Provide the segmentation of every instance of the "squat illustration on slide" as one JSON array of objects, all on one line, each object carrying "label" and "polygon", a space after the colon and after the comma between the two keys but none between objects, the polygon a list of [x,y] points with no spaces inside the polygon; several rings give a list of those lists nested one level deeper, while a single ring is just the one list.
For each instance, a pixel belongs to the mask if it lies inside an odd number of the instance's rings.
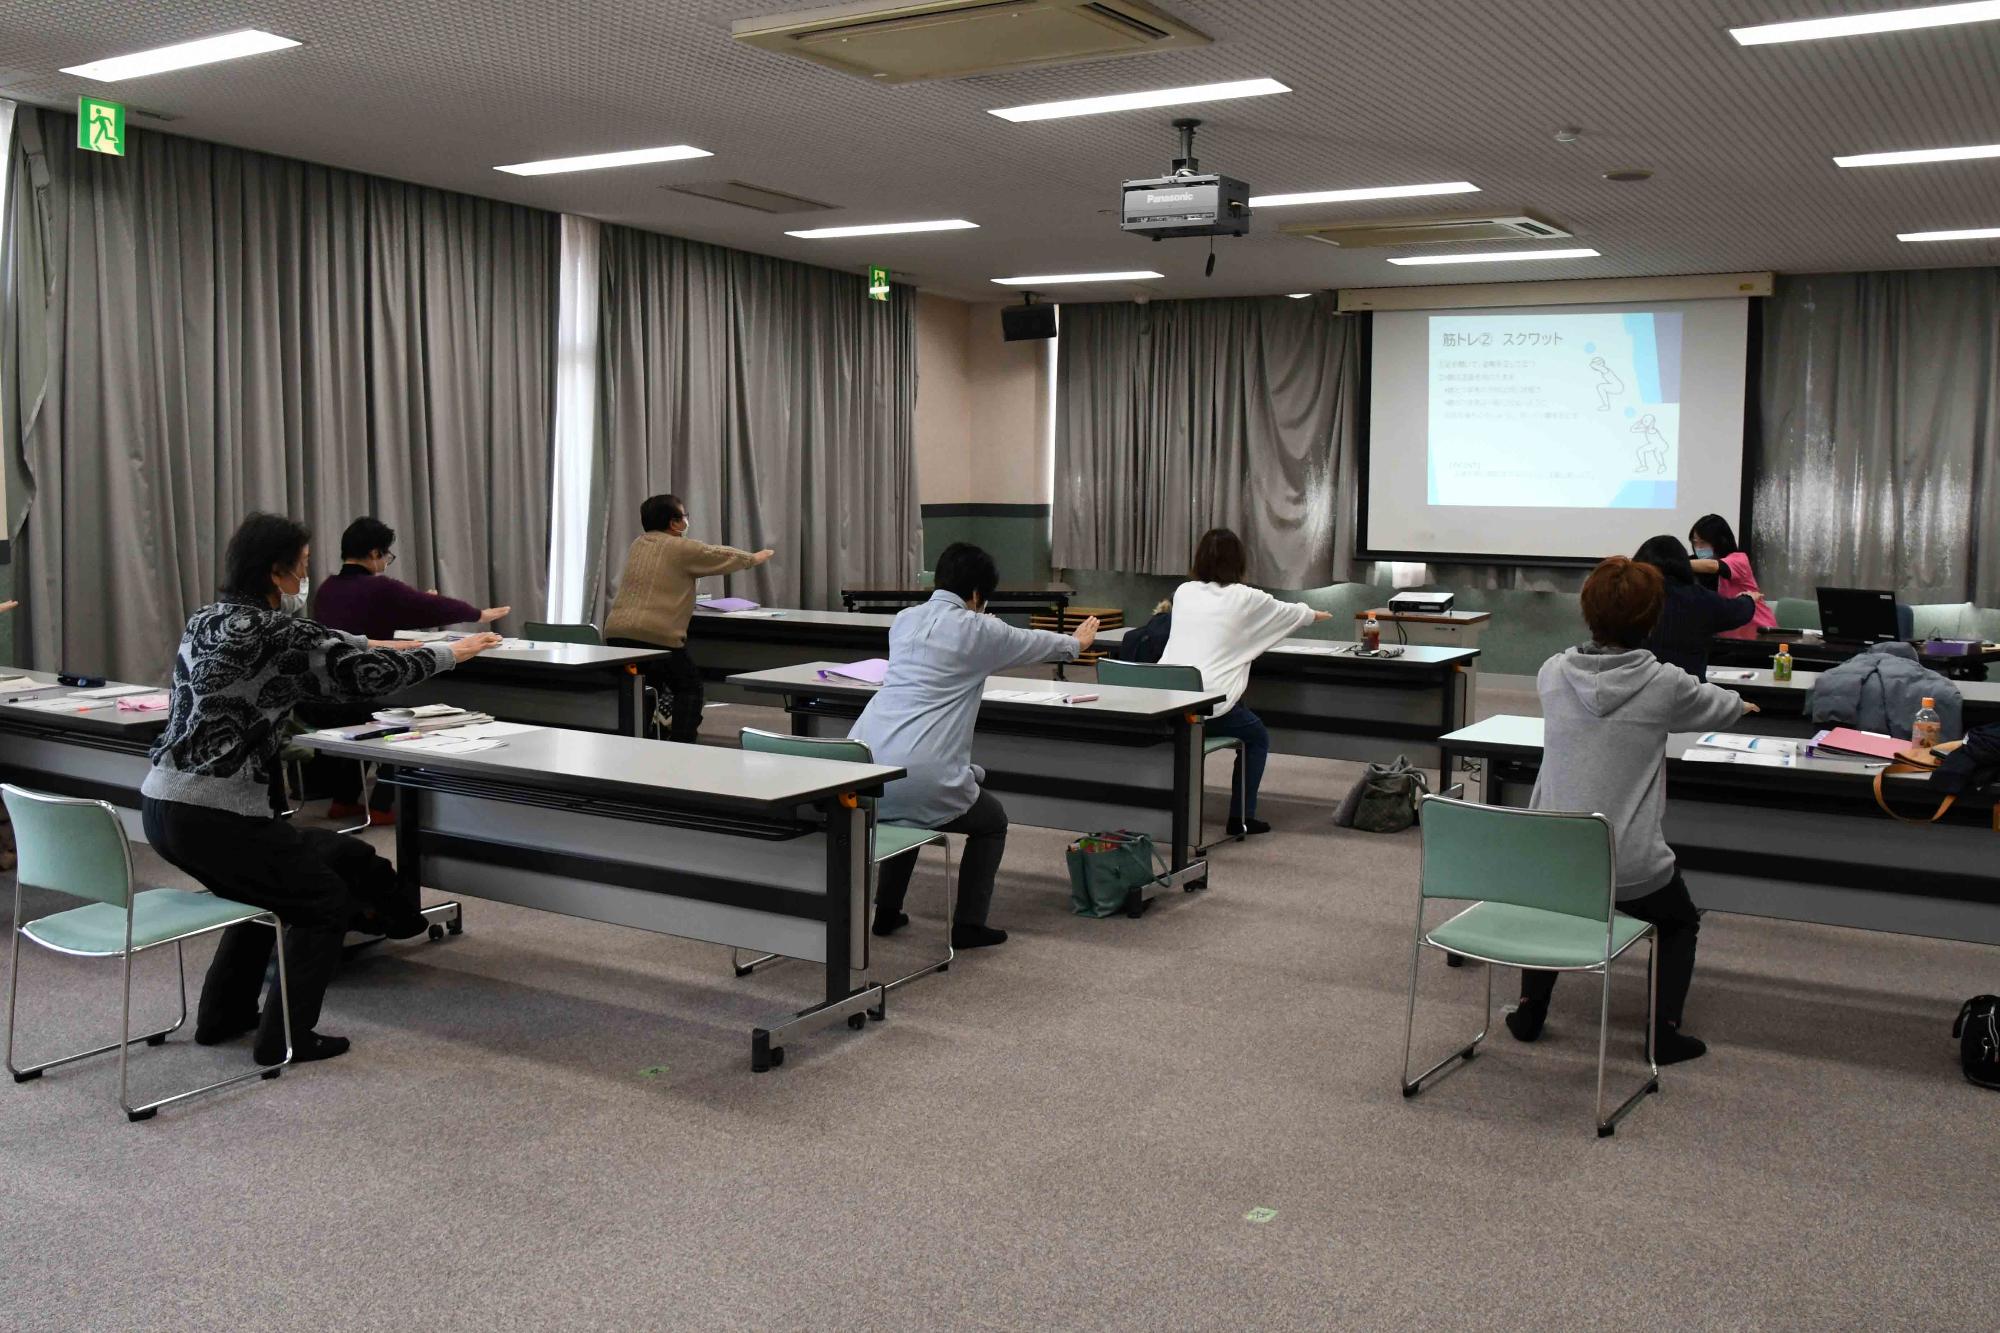
[{"label": "squat illustration on slide", "polygon": [[1654,415],[1648,412],[1630,427],[1630,432],[1643,436],[1637,451],[1637,472],[1644,474],[1650,471],[1657,475],[1666,475],[1669,441],[1659,429]]},{"label": "squat illustration on slide", "polygon": [[1609,411],[1611,397],[1625,393],[1625,386],[1621,378],[1609,368],[1604,358],[1600,356],[1590,360],[1590,368],[1597,372],[1599,379],[1596,389],[1599,400],[1598,411]]}]

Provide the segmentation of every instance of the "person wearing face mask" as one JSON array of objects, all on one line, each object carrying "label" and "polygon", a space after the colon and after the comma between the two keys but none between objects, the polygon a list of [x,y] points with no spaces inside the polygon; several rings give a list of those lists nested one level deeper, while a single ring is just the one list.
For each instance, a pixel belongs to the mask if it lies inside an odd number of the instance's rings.
[{"label": "person wearing face mask", "polygon": [[651,683],[671,694],[670,740],[693,744],[698,737],[705,696],[700,673],[686,646],[698,579],[764,565],[775,554],[770,548],[754,552],[703,543],[688,537],[689,519],[685,503],[673,493],[651,496],[641,506],[642,533],[629,547],[606,626],[607,643],[614,646],[666,649],[665,656],[650,661],[644,669]]},{"label": "person wearing face mask", "polygon": [[1755,599],[1756,607],[1751,623],[1723,632],[1722,637],[1754,639],[1761,630],[1775,628],[1777,624],[1775,609],[1763,599],[1747,553],[1740,548],[1728,520],[1716,514],[1707,514],[1695,522],[1688,538],[1694,555],[1689,564],[1693,573],[1716,578],[1716,592],[1727,599],[1749,595]]},{"label": "person wearing face mask", "polygon": [[327,1059],[347,1051],[348,1041],[314,1032],[346,929],[354,922],[399,938],[424,929],[414,898],[397,883],[394,867],[365,842],[326,830],[301,828],[275,815],[272,797],[288,717],[300,704],[370,700],[412,687],[499,642],[486,633],[410,651],[387,651],[288,611],[288,599],[303,597],[311,537],[308,528],[285,516],[261,513],[248,516],[228,543],[219,599],[190,616],[176,656],[167,726],[155,745],[141,791],[145,837],[160,855],[217,894],[275,912],[283,922],[291,1004],[289,1035],[274,984],[260,1015],[257,1003],[273,936],[262,926],[236,926],[224,933],[203,984],[195,1041],[212,1046],[255,1030],[255,1059],[268,1066],[284,1058],[288,1039],[295,1063]]}]

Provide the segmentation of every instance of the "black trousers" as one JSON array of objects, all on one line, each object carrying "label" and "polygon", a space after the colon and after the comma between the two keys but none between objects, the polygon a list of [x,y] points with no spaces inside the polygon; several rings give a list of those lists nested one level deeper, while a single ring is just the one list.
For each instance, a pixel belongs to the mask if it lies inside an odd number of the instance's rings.
[{"label": "black trousers", "polygon": [[[990,793],[982,790],[975,804],[962,815],[939,827],[940,831],[964,834],[967,838],[958,870],[954,924],[984,926],[989,911],[997,872],[1004,855],[1009,820],[1002,804]],[[878,870],[877,911],[881,916],[901,912],[920,850],[885,862]]]},{"label": "black trousers", "polygon": [[[1677,1028],[1682,1020],[1685,1001],[1691,985],[1700,919],[1679,870],[1667,885],[1641,898],[1616,903],[1620,913],[1654,925],[1658,935],[1658,1020],[1663,1025]],[[1523,972],[1523,999],[1545,1010],[1559,973],[1529,970]]]},{"label": "black trousers", "polygon": [[[324,791],[336,802],[358,804],[364,787],[361,763],[355,760],[316,754],[305,764],[305,778],[308,791]],[[379,705],[373,702],[344,702],[327,701],[299,705],[295,715],[309,727],[319,729],[357,725],[370,722]],[[391,771],[384,767],[378,770],[378,780],[370,803],[374,809],[385,810],[394,805],[394,788],[381,781]]]},{"label": "black trousers", "polygon": [[[704,687],[699,668],[686,648],[664,649],[664,656],[647,660],[642,669],[649,683],[671,698],[671,721],[668,740],[693,744],[698,738],[704,703]],[[625,638],[612,638],[606,641],[610,646],[658,649],[662,646]]]},{"label": "black trousers", "polygon": [[[219,896],[275,912],[286,927],[286,962],[294,1041],[311,1031],[319,1020],[324,994],[338,967],[343,937],[352,924],[374,925],[417,909],[415,892],[399,884],[394,866],[360,839],[321,829],[299,828],[279,818],[254,818],[200,806],[143,798],[142,813],[146,838],[161,856]],[[203,985],[197,1018],[201,1026],[233,1027],[256,1011],[274,934],[267,927],[247,923],[224,931]],[[282,1044],[282,1008],[274,985],[262,1009],[260,1043]]]}]

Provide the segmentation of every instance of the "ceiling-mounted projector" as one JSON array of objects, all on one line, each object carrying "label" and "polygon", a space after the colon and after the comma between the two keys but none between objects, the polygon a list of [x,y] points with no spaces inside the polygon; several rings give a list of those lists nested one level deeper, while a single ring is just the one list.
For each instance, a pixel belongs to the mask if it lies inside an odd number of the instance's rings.
[{"label": "ceiling-mounted projector", "polygon": [[1126,181],[1123,186],[1121,230],[1158,240],[1187,237],[1242,236],[1250,229],[1249,186],[1242,181],[1216,174],[1201,174],[1193,152],[1194,132],[1201,122],[1195,119],[1178,119],[1173,122],[1181,137],[1180,153],[1167,177]]}]

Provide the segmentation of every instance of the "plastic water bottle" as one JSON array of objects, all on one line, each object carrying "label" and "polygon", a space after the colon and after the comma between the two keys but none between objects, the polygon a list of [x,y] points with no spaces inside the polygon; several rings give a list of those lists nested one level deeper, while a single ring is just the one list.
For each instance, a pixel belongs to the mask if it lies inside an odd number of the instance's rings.
[{"label": "plastic water bottle", "polygon": [[1362,645],[1365,652],[1372,653],[1379,652],[1381,645],[1381,635],[1380,626],[1372,611],[1365,620],[1362,629]]},{"label": "plastic water bottle", "polygon": [[1912,727],[1912,743],[1918,747],[1935,747],[1941,739],[1941,718],[1935,707],[1935,700],[1931,697],[1924,697]]},{"label": "plastic water bottle", "polygon": [[1793,659],[1790,653],[1789,643],[1781,643],[1777,654],[1773,660],[1773,682],[1787,682],[1793,680]]}]

